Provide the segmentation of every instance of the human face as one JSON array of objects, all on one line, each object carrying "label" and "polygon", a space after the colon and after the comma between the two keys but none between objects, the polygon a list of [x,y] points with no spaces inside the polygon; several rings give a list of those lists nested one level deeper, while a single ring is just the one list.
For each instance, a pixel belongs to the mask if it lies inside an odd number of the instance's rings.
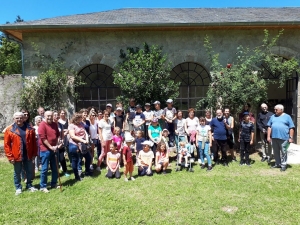
[{"label": "human face", "polygon": [[173,104],[174,103],[167,103],[167,107],[170,108],[172,108]]},{"label": "human face", "polygon": [[151,106],[145,106],[145,110],[148,111],[149,111],[150,107]]},{"label": "human face", "polygon": [[160,104],[155,104],[155,109],[158,110],[160,109]]},{"label": "human face", "polygon": [[45,108],[39,108],[38,110],[38,114],[43,117],[44,117],[45,110],[43,109]]},{"label": "human face", "polygon": [[263,112],[267,112],[268,110],[268,106],[264,104],[262,106],[261,104],[261,109]]},{"label": "human face", "polygon": [[116,131],[115,129],[116,135],[120,135],[120,129],[116,129]]},{"label": "human face", "polygon": [[112,108],[109,106],[107,106],[106,109],[108,112],[111,112]]},{"label": "human face", "polygon": [[104,114],[104,119],[107,121],[109,117],[109,114],[107,113]]},{"label": "human face", "polygon": [[177,118],[181,119],[182,117],[182,112],[178,112],[177,117]]},{"label": "human face", "polygon": [[115,151],[115,148],[113,144],[110,144],[110,151],[113,152]]},{"label": "human face", "polygon": [[210,112],[206,112],[205,116],[207,119],[211,119],[211,113]]},{"label": "human face", "polygon": [[38,119],[36,122],[36,126],[39,126],[40,122],[41,124],[41,119]]},{"label": "human face", "polygon": [[200,121],[200,125],[203,126],[205,125],[205,121]]},{"label": "human face", "polygon": [[14,121],[18,126],[22,127],[24,123],[24,117],[22,116],[16,116],[14,119]]},{"label": "human face", "polygon": [[45,115],[45,121],[49,124],[51,124],[53,121],[53,112],[47,112]]},{"label": "human face", "polygon": [[90,117],[90,120],[94,121],[96,117],[96,114],[93,112]]},{"label": "human face", "polygon": [[162,144],[160,149],[162,150],[160,151],[165,151],[166,147],[164,144]]},{"label": "human face", "polygon": [[98,118],[100,121],[103,117],[103,116],[102,112],[99,112],[98,114]]},{"label": "human face", "polygon": [[244,105],[244,110],[246,111],[250,110],[249,109],[248,105]]},{"label": "human face", "polygon": [[223,116],[223,114],[221,110],[217,110],[216,113],[218,119],[221,119]]},{"label": "human face", "polygon": [[133,100],[129,102],[130,106],[133,106],[131,107],[135,106],[135,100],[134,102]]},{"label": "human face", "polygon": [[163,134],[164,137],[167,137],[168,136],[168,132],[166,131],[164,131]]},{"label": "human face", "polygon": [[229,109],[225,109],[224,112],[225,116],[228,117],[229,117],[230,113],[230,110]]},{"label": "human face", "polygon": [[190,111],[189,113],[189,117],[192,118],[194,118],[195,113],[193,112],[195,111]]},{"label": "human face", "polygon": [[24,116],[23,118],[24,122],[26,122],[29,116],[28,112],[23,112]]},{"label": "human face", "polygon": [[244,121],[248,123],[250,120],[250,116],[249,115],[245,115],[244,117]]},{"label": "human face", "polygon": [[146,152],[148,152],[150,148],[150,146],[148,145],[143,145],[143,150]]},{"label": "human face", "polygon": [[283,113],[283,110],[278,107],[275,107],[274,110],[276,115],[279,116]]},{"label": "human face", "polygon": [[60,117],[61,119],[65,119],[66,115],[64,111],[61,111],[60,113]]},{"label": "human face", "polygon": [[58,121],[59,117],[57,112],[54,112],[53,115],[53,121],[56,122]]},{"label": "human face", "polygon": [[83,112],[82,115],[83,119],[85,120],[87,117],[87,112]]}]

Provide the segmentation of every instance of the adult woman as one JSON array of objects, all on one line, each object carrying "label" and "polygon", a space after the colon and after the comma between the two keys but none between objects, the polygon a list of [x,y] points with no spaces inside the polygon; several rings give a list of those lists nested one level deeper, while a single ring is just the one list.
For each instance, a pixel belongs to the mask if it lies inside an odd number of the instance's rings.
[{"label": "adult woman", "polygon": [[102,110],[98,110],[98,112],[96,120],[98,122],[103,119],[103,114]]},{"label": "adult woman", "polygon": [[97,171],[101,171],[100,166],[109,149],[110,144],[112,141],[113,134],[112,133],[113,123],[109,118],[110,114],[109,112],[105,110],[104,113],[104,118],[98,122],[98,129],[99,139],[101,142],[102,150],[101,154],[98,159],[98,162]]},{"label": "adult woman", "polygon": [[175,121],[175,139],[177,151],[178,151],[179,147],[178,146],[179,142],[186,142],[186,136],[185,127],[186,119],[183,118],[183,112],[180,110],[178,110],[177,113],[177,119]]},{"label": "adult woman", "polygon": [[[195,110],[192,108],[191,107],[188,111],[188,118],[186,118],[185,129],[186,132],[188,136],[189,142],[190,142],[192,146],[191,147],[191,154],[193,158],[194,156],[194,147],[196,143],[196,139],[197,129],[199,125],[199,120],[196,116],[195,118]],[[197,160],[200,162],[200,159]],[[199,156],[198,157],[199,159]]]},{"label": "adult woman", "polygon": [[154,118],[154,120],[153,118],[150,126],[149,124],[148,131],[148,135],[150,140],[154,143],[152,147],[152,152],[153,150],[154,155],[156,155],[156,151],[157,145],[161,142],[162,136],[162,130],[159,124],[158,123],[158,119]]},{"label": "adult woman", "polygon": [[90,116],[89,114],[89,119],[90,123],[89,130],[90,137],[93,143],[91,147],[91,158],[90,169],[93,169],[93,164],[92,166],[94,155],[94,148],[97,147],[97,151],[98,153],[99,144],[98,129],[98,125],[96,121],[96,113],[95,111],[91,111]]},{"label": "adult woman", "polygon": [[38,129],[40,122],[41,124],[42,118],[41,116],[36,116],[35,119],[35,126],[33,128],[35,129],[36,133],[36,137],[38,149],[38,153],[36,157],[35,158],[35,173],[37,173],[39,169],[40,163],[40,159],[39,154],[40,154],[38,142]]},{"label": "adult woman", "polygon": [[88,116],[88,110],[86,109],[82,109],[78,112],[82,114],[82,124],[83,124],[85,129],[88,134],[89,134],[89,130],[90,122],[91,121],[87,120]]},{"label": "adult woman", "polygon": [[[62,148],[57,149],[59,150],[57,155],[58,157],[59,162],[63,171],[65,176],[67,177],[71,176],[67,173],[67,168],[66,161],[64,155],[65,149],[63,144],[61,147]],[[53,111],[53,122],[56,123],[57,123],[60,134],[60,140],[64,140],[64,130],[62,125],[58,122],[59,118],[59,114],[58,111]]]},{"label": "adult woman", "polygon": [[33,126],[33,125],[30,121],[30,114],[28,110],[24,109],[21,110],[21,111],[24,115],[24,122],[29,124],[32,128]]},{"label": "adult woman", "polygon": [[[88,142],[88,136],[82,123],[82,113],[75,113],[75,114],[71,120],[68,128],[70,137],[69,144],[69,150],[71,154],[72,160],[72,167],[75,177],[76,181],[81,181],[81,177],[79,175],[78,169],[80,166],[81,160],[81,156],[82,154],[78,146],[82,143],[87,144]],[[90,154],[86,153],[82,155],[85,159],[85,173],[86,177],[91,175],[90,168],[90,163],[91,159]]]},{"label": "adult woman", "polygon": [[64,146],[67,152],[70,163],[72,165],[71,156],[69,152],[68,145],[69,147],[69,137],[70,139],[68,132],[68,128],[69,122],[67,118],[67,114],[66,110],[62,109],[59,112],[59,118],[58,122],[60,126],[61,126],[63,130],[64,140],[63,139]]}]

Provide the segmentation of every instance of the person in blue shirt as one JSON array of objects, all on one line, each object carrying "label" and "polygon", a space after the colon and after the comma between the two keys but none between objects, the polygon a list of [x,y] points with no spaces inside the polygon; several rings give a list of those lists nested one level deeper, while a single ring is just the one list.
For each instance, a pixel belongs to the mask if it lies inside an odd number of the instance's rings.
[{"label": "person in blue shirt", "polygon": [[[274,107],[275,113],[275,115],[271,116],[271,117],[267,125],[268,126],[267,137],[267,141],[273,144],[272,145],[275,161],[275,165],[271,168],[281,168],[281,171],[285,171],[287,166],[287,151],[289,144],[293,142],[293,139],[295,126],[289,114],[284,113],[284,106],[280,104],[279,104]],[[281,152],[281,157],[280,155]]]}]

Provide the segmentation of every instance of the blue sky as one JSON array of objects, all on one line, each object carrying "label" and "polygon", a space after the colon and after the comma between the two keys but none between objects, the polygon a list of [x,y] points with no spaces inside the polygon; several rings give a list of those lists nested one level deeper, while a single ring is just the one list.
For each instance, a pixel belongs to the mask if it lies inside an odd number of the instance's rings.
[{"label": "blue sky", "polygon": [[300,6],[300,0],[250,0],[205,0],[128,0],[63,0],[0,0],[0,24],[6,23],[6,21],[13,22],[18,14],[20,17],[27,21],[66,15],[79,14],[109,10],[123,8],[157,8],[161,7],[166,8],[182,8],[221,7],[295,7]]}]

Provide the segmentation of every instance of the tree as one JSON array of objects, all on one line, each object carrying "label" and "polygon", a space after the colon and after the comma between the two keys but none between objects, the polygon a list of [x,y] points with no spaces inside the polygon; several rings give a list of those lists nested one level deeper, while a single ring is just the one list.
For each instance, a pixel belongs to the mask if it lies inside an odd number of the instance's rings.
[{"label": "tree", "polygon": [[150,46],[144,42],[143,49],[135,48],[127,48],[126,54],[121,48],[120,53],[120,57],[123,61],[118,66],[117,71],[113,71],[114,83],[121,88],[122,95],[117,97],[117,100],[127,104],[128,100],[133,97],[135,98],[137,102],[141,104],[155,100],[164,101],[169,98],[176,98],[178,95],[179,83],[175,83],[170,77],[170,64],[167,60],[167,55],[163,55],[162,48],[155,45]]},{"label": "tree", "polygon": [[[269,33],[266,29],[264,32],[265,35],[262,44],[252,49],[242,46],[238,46],[237,49],[236,58],[224,67],[219,61],[219,54],[214,53],[209,37],[206,37],[204,43],[208,57],[211,63],[211,77],[212,81],[208,89],[206,98],[199,101],[198,105],[213,109],[222,108],[226,106],[230,107],[234,113],[241,111],[242,108],[245,103],[249,103],[255,107],[260,103],[267,100],[267,88],[270,83],[278,83],[279,87],[283,87],[286,79],[290,78],[294,71],[299,71],[299,64],[297,60],[293,58],[286,61],[283,61],[281,56],[275,55],[272,51],[272,47],[276,46],[278,40],[282,34],[283,30],[273,38],[270,37]],[[276,73],[280,74],[279,79],[277,80],[269,80],[264,78],[265,67],[267,68],[275,74]],[[266,66],[262,67],[262,63]]]}]

